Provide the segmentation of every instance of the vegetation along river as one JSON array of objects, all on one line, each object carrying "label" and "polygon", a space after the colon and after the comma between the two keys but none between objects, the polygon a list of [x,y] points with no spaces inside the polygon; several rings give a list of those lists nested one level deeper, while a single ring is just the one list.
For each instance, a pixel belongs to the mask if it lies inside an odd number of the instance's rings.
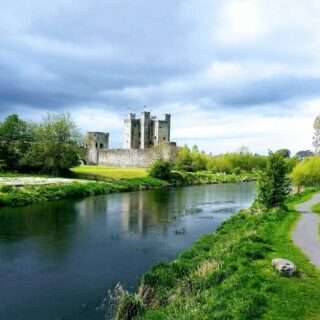
[{"label": "vegetation along river", "polygon": [[251,183],[195,186],[166,190],[156,190],[91,197],[81,200],[70,200],[44,203],[21,208],[1,208],[0,213],[0,319],[29,320],[59,320],[105,319],[101,305],[108,292],[120,281],[127,289],[134,289],[140,276],[153,265],[159,262],[174,259],[180,251],[188,247],[203,234],[214,231],[220,224],[240,209],[249,207],[255,196],[255,185]]}]

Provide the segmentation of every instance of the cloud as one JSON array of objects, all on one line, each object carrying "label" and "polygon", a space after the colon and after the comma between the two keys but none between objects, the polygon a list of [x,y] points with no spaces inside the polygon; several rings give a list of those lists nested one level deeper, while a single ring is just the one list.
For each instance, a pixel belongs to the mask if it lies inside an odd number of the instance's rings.
[{"label": "cloud", "polygon": [[[142,0],[93,0],[89,2],[76,2],[72,0],[56,0],[45,2],[39,0],[17,1],[2,0],[0,18],[2,22],[0,26],[1,47],[0,52],[0,119],[13,111],[32,119],[38,119],[47,112],[71,112],[83,130],[99,128],[112,131],[115,145],[121,145],[122,133],[122,119],[128,111],[139,111],[146,103],[155,113],[172,112],[178,142],[197,143],[207,150],[230,150],[245,144],[255,150],[265,150],[282,144],[297,148],[309,143],[307,137],[311,132],[307,127],[318,110],[305,112],[306,106],[318,100],[320,92],[320,36],[314,31],[320,29],[320,6],[318,1],[280,0],[276,2],[248,0],[185,0],[153,2]],[[291,122],[300,133],[285,135],[285,129],[278,131],[279,126],[290,127]],[[252,126],[243,125],[249,118]],[[193,120],[204,125],[199,127]],[[276,129],[271,123],[279,124]]]}]

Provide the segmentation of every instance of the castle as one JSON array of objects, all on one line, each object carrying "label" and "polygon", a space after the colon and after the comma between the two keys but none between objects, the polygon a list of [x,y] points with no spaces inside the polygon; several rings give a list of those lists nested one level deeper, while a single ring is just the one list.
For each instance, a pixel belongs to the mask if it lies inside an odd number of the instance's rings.
[{"label": "castle", "polygon": [[151,117],[150,112],[143,112],[140,119],[137,119],[135,114],[130,113],[128,117],[124,122],[124,149],[145,149],[165,143],[170,143],[170,136],[171,118],[170,114],[165,114],[165,120],[159,120],[155,117]]},{"label": "castle", "polygon": [[157,160],[172,160],[176,157],[177,151],[176,144],[170,141],[171,125],[171,114],[166,114],[164,120],[160,120],[150,114],[150,112],[143,112],[140,119],[135,116],[132,112],[124,121],[124,140],[123,149],[109,149],[109,133],[99,132],[88,132],[85,139],[86,157],[86,162],[90,164],[111,166],[128,167],[148,167]]}]

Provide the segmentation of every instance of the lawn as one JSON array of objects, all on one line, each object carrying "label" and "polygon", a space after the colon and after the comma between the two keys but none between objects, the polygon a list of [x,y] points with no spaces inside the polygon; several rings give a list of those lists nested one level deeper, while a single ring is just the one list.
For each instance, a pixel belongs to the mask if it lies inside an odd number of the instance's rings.
[{"label": "lawn", "polygon": [[117,179],[123,179],[142,178],[146,177],[148,175],[147,170],[148,169],[142,168],[122,168],[116,167],[96,166],[92,166],[84,165],[71,169],[74,173],[82,175],[94,176],[106,178]]}]

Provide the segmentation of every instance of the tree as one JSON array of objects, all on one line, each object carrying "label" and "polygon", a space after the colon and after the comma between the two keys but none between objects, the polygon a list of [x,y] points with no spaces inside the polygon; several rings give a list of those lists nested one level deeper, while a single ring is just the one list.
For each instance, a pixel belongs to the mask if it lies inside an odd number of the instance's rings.
[{"label": "tree", "polygon": [[298,164],[294,169],[291,175],[294,184],[299,187],[319,187],[320,185],[320,157],[318,156],[314,156],[316,157],[311,157],[307,158]]},{"label": "tree", "polygon": [[0,126],[0,159],[3,165],[6,169],[13,170],[21,170],[21,160],[28,149],[29,149],[34,138],[33,126],[24,121],[20,119],[18,115],[12,114],[6,118],[4,122]]},{"label": "tree", "polygon": [[287,175],[287,165],[283,157],[276,153],[270,153],[267,161],[267,165],[265,170],[260,175],[258,181],[258,194],[257,198],[258,202],[268,209],[283,206],[285,200],[287,196],[290,192],[290,181]]},{"label": "tree", "polygon": [[192,154],[190,150],[187,146],[183,146],[185,147],[180,148],[176,159],[176,165],[179,170],[192,171],[193,171],[192,164]]},{"label": "tree", "polygon": [[157,160],[151,167],[149,173],[149,174],[151,177],[165,180],[170,180],[171,177],[172,165],[170,162],[161,160]]},{"label": "tree", "polygon": [[72,167],[80,164],[80,156],[81,152],[80,143],[80,135],[76,126],[68,114],[54,115],[50,114],[45,118],[44,122],[37,127],[35,137],[36,142],[32,144],[30,149],[24,158],[24,163],[28,163],[33,169],[43,171],[55,175],[65,174]]},{"label": "tree", "polygon": [[313,145],[315,149],[315,153],[318,154],[320,153],[320,115],[318,116],[317,116],[314,122],[314,132],[313,141]]},{"label": "tree", "polygon": [[314,152],[310,150],[302,150],[297,152],[295,157],[296,157],[301,160],[305,160],[303,159],[314,156]]},{"label": "tree", "polygon": [[284,149],[280,149],[275,152],[280,155],[284,158],[290,158],[291,154],[291,151],[289,149],[283,148]]}]

